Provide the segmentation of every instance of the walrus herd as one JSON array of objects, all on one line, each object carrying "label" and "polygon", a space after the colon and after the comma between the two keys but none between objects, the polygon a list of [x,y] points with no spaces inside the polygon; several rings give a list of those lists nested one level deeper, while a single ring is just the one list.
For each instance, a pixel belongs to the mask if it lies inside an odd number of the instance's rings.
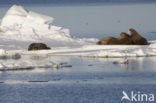
[{"label": "walrus herd", "polygon": [[128,33],[123,32],[121,33],[119,38],[109,37],[105,37],[96,43],[98,45],[148,45],[148,43],[146,39],[139,34],[136,30],[131,28],[130,30],[129,28],[130,35],[126,34]]},{"label": "walrus herd", "polygon": [[[96,43],[98,45],[147,45],[148,43],[146,39],[140,35],[137,31],[133,29],[129,29],[130,35],[124,32],[121,32],[120,36],[119,38],[109,37],[105,37]],[[28,50],[28,51],[37,50],[46,50],[50,49],[46,44],[42,43],[33,43],[29,45]]]}]

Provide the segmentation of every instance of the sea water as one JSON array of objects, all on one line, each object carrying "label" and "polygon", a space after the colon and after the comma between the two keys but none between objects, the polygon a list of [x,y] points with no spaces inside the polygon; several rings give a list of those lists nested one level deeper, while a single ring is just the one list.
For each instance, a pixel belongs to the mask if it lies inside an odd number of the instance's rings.
[{"label": "sea water", "polygon": [[[53,61],[58,60],[61,62],[67,62],[73,66],[59,69],[53,68],[36,68],[32,70],[23,70],[0,72],[0,102],[3,103],[63,103],[112,103],[121,102],[121,97],[123,96],[122,92],[125,91],[128,93],[132,91],[136,92],[140,91],[142,93],[151,93],[155,94],[156,86],[156,62],[155,64],[156,58],[154,57],[134,57],[128,58],[128,64],[114,64],[114,61],[121,61],[125,58],[93,58],[79,57],[53,56],[49,56],[51,57],[43,58]],[[37,60],[21,58],[26,60],[24,61],[30,61],[34,62],[34,61],[38,62],[42,60]],[[128,103],[130,102],[125,100],[124,103]]]}]

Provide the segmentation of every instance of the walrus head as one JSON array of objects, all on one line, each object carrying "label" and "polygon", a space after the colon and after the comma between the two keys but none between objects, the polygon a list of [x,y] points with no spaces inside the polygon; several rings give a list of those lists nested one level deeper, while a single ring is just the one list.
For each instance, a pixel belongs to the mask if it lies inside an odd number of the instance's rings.
[{"label": "walrus head", "polygon": [[125,38],[131,37],[126,33],[124,32],[121,32],[120,37],[120,39]]},{"label": "walrus head", "polygon": [[131,28],[130,30],[129,28],[129,32],[131,36],[137,35],[138,33],[135,29]]},{"label": "walrus head", "polygon": [[140,35],[137,31],[133,29],[129,29],[129,31],[131,35],[130,34],[131,40],[132,40],[134,45],[147,45],[148,43],[146,39]]}]

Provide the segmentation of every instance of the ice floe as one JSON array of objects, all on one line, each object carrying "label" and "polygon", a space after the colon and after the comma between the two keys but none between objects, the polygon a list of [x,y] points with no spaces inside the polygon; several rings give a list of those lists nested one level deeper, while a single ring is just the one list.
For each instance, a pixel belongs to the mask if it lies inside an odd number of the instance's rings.
[{"label": "ice floe", "polygon": [[[49,58],[48,56],[44,55],[40,56],[42,55],[23,55],[19,60],[13,59],[14,58],[7,60],[0,59],[0,71],[10,71],[25,70],[32,70],[37,69],[42,70],[43,68],[46,69],[54,69],[69,68],[73,66],[70,64],[69,64],[68,60],[55,57]],[[17,57],[15,56],[19,57],[19,54],[15,54],[17,55],[13,55],[13,56]]]},{"label": "ice floe", "polygon": [[[0,53],[1,56],[5,55],[10,56],[14,58],[18,57],[20,55],[12,56],[10,55],[14,55],[17,53],[21,55],[24,54],[37,54],[58,55],[76,56],[97,57],[114,57],[141,56],[156,56],[156,40],[152,41],[148,41],[152,44],[143,46],[137,45],[128,45],[130,46],[124,45],[95,45],[98,40],[99,39],[93,38],[88,39],[84,38],[75,38],[71,37],[69,29],[61,28],[63,27],[55,26],[53,23],[54,18],[41,14],[31,11],[25,9],[21,6],[13,5],[7,12],[3,18],[2,18],[0,26],[0,40],[1,38],[0,45],[1,43],[0,48],[1,48]],[[45,51],[46,50],[38,51],[33,51],[29,52],[27,51],[28,45],[35,41],[36,42],[43,42],[47,44],[47,45],[51,47],[51,50]]]}]

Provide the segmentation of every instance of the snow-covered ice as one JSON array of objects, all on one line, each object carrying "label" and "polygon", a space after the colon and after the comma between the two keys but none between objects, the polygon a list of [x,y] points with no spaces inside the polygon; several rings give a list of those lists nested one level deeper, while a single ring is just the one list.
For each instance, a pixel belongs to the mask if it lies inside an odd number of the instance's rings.
[{"label": "snow-covered ice", "polygon": [[[90,39],[85,38],[79,39],[81,38],[73,38],[70,34],[70,33],[69,29],[66,29],[62,27],[56,26],[53,23],[54,18],[52,17],[41,14],[31,11],[25,9],[21,6],[13,5],[7,12],[3,18],[2,18],[0,26],[0,39],[1,39],[0,43],[0,47],[2,50],[1,55],[7,54],[8,55],[14,55],[15,53],[24,54],[38,54],[59,55],[77,56],[98,57],[117,57],[138,56],[156,56],[156,41],[150,41],[150,45],[143,46],[135,45],[128,46],[114,45],[116,46],[110,45],[104,45],[106,46],[100,45],[95,45],[95,43],[99,40],[95,38],[88,38]],[[29,52],[25,49],[27,49],[30,43],[32,43],[33,42],[41,42],[45,43],[52,48],[50,49],[52,50],[44,51],[46,50]]]},{"label": "snow-covered ice", "polygon": [[47,50],[36,51],[26,52],[28,51],[22,52],[20,53],[23,54],[43,54],[54,55],[61,56],[59,55],[68,56],[76,56],[93,57],[124,57],[132,57],[149,56],[156,56],[156,41],[153,41],[151,45],[142,46],[138,45],[128,45],[130,46],[124,45],[86,45],[78,47],[60,47],[52,48],[52,50],[45,51]]},{"label": "snow-covered ice", "polygon": [[13,5],[7,12],[3,18],[2,19],[0,27],[1,32],[0,33],[1,34],[0,38],[13,40],[22,41],[37,41],[50,42],[51,44],[64,45],[67,43],[69,44],[75,42],[76,45],[80,44],[84,42],[86,43],[93,42],[93,40],[92,39],[88,40],[82,39],[75,39],[70,36],[70,30],[62,27],[56,26],[52,24],[54,19],[53,17],[48,16],[31,11],[26,10],[21,6]]},{"label": "snow-covered ice", "polygon": [[51,25],[54,19],[55,18],[51,17],[36,13],[32,11],[28,11],[26,10],[21,6],[14,5],[9,9],[3,18],[1,22],[0,28],[1,28],[3,36],[7,38],[10,36],[10,39],[20,39],[18,38],[25,40],[33,40],[44,38],[53,38],[66,37],[70,37],[68,29],[64,29],[61,27],[59,27]]}]

